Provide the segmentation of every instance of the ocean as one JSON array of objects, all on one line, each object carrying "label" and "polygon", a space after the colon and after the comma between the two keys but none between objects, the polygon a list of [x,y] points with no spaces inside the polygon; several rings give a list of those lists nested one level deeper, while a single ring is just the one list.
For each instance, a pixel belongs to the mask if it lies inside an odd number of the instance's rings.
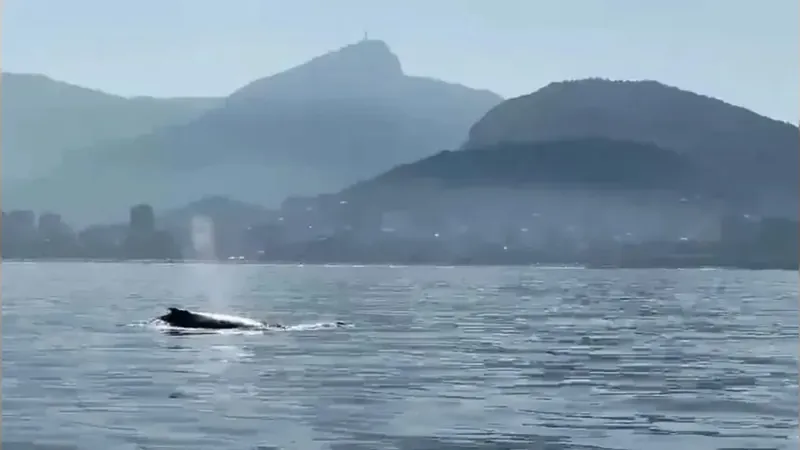
[{"label": "ocean", "polygon": [[[617,450],[794,449],[798,447],[798,276],[797,272],[717,270],[593,270],[572,268],[324,266],[214,264],[3,262],[2,267],[2,439],[3,449],[216,449],[405,449],[613,449]],[[171,306],[237,315],[287,324],[288,330],[174,335],[147,322]],[[346,321],[349,327],[328,327],[333,321]]]}]

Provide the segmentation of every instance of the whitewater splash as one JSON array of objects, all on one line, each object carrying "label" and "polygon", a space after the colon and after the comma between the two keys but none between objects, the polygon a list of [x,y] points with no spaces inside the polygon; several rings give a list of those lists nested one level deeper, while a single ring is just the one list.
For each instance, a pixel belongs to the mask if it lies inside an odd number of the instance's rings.
[{"label": "whitewater splash", "polygon": [[335,322],[318,322],[302,323],[291,325],[285,325],[284,328],[274,328],[266,327],[255,329],[207,329],[185,328],[172,326],[159,321],[141,321],[131,324],[132,326],[150,328],[167,334],[178,335],[264,335],[270,333],[332,330],[346,328],[352,328],[352,325],[339,325]]},{"label": "whitewater splash", "polygon": [[332,322],[324,322],[304,323],[292,325],[272,324],[244,317],[226,314],[191,311],[178,308],[170,308],[168,313],[145,322],[138,323],[138,325],[147,325],[171,334],[256,334],[275,331],[310,331],[324,329],[334,329],[350,327],[350,325],[340,321]]}]

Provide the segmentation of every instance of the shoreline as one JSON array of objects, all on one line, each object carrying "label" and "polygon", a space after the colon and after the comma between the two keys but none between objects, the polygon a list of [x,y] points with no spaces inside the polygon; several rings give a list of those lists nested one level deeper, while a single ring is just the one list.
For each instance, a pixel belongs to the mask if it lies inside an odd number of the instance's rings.
[{"label": "shoreline", "polygon": [[762,265],[659,265],[655,264],[627,265],[565,263],[499,263],[429,262],[379,262],[311,261],[277,260],[273,261],[265,260],[232,260],[224,259],[214,260],[192,259],[170,260],[149,260],[90,258],[0,258],[0,262],[27,263],[113,263],[123,264],[128,263],[151,264],[204,264],[239,265],[288,266],[351,267],[432,267],[454,268],[459,267],[522,267],[556,269],[613,270],[666,270],[737,270],[760,271],[791,271],[798,272],[799,268]]}]

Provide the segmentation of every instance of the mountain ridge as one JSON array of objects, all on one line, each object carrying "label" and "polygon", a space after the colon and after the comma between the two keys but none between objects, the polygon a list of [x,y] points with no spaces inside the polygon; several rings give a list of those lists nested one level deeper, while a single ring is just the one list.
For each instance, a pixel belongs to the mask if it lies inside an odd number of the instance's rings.
[{"label": "mountain ridge", "polygon": [[94,94],[98,96],[111,97],[116,99],[133,100],[153,100],[158,101],[163,100],[167,101],[172,100],[199,101],[200,102],[221,100],[221,97],[213,96],[166,96],[138,95],[124,95],[74,82],[62,80],[47,74],[34,72],[3,71],[0,77],[0,86],[3,81],[37,83],[37,87],[58,86],[68,89]]},{"label": "mountain ridge", "polygon": [[[11,203],[38,209],[61,209],[82,217],[100,219],[102,214],[113,209],[118,216],[127,203],[149,202],[160,208],[170,208],[207,195],[221,195],[252,203],[276,204],[289,195],[337,189],[392,167],[462,143],[470,125],[503,98],[493,93],[427,78],[405,76],[396,56],[383,41],[364,41],[344,47],[279,73],[250,82],[223,100],[221,104],[187,123],[172,125],[133,139],[121,140],[76,152],[47,180],[13,190]],[[115,203],[103,190],[102,185],[114,186],[117,195]],[[146,185],[139,181],[140,177],[150,180]],[[86,184],[87,177],[93,177],[92,185]]]},{"label": "mountain ridge", "polygon": [[597,137],[568,139],[530,143],[501,143],[489,147],[444,151],[412,163],[397,166],[368,180],[354,184],[337,194],[349,202],[357,198],[369,199],[373,192],[400,191],[412,191],[415,186],[426,186],[431,192],[462,189],[503,188],[528,190],[545,189],[583,189],[648,190],[652,189],[671,190],[689,195],[699,187],[697,174],[687,158],[675,152],[650,144]]},{"label": "mountain ridge", "polygon": [[798,185],[798,147],[800,140],[797,126],[763,116],[752,111],[714,98],[653,81],[614,81],[596,78],[552,83],[530,94],[507,100],[496,106],[471,127],[464,149],[485,147],[503,142],[529,143],[553,140],[600,136],[613,139],[649,143],[690,156],[721,189],[730,191],[731,196],[754,197],[749,202],[766,204],[780,201],[785,209],[796,203]]},{"label": "mountain ridge", "polygon": [[0,78],[1,99],[0,108],[2,112],[3,181],[41,176],[56,166],[64,156],[85,146],[123,138],[130,138],[148,133],[162,126],[184,122],[199,116],[202,112],[213,107],[220,100],[212,98],[177,98],[125,97],[86,87],[57,80],[46,75],[3,72]]}]

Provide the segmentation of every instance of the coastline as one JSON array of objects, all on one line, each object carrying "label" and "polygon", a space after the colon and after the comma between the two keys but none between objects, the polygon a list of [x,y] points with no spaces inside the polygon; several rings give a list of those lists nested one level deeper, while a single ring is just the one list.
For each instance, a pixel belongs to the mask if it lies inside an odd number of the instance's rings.
[{"label": "coastline", "polygon": [[161,259],[126,259],[92,258],[0,258],[0,262],[29,263],[112,263],[167,264],[213,264],[236,265],[291,266],[352,267],[510,267],[523,267],[557,269],[611,270],[620,269],[628,270],[632,269],[685,270],[737,270],[760,271],[793,271],[797,272],[800,268],[787,266],[754,263],[746,264],[724,264],[718,265],[698,264],[694,265],[686,264],[606,264],[584,263],[543,263],[500,262],[429,261],[423,262],[416,261],[377,262],[339,261],[333,260],[325,261],[236,259],[177,259],[173,260]]}]

